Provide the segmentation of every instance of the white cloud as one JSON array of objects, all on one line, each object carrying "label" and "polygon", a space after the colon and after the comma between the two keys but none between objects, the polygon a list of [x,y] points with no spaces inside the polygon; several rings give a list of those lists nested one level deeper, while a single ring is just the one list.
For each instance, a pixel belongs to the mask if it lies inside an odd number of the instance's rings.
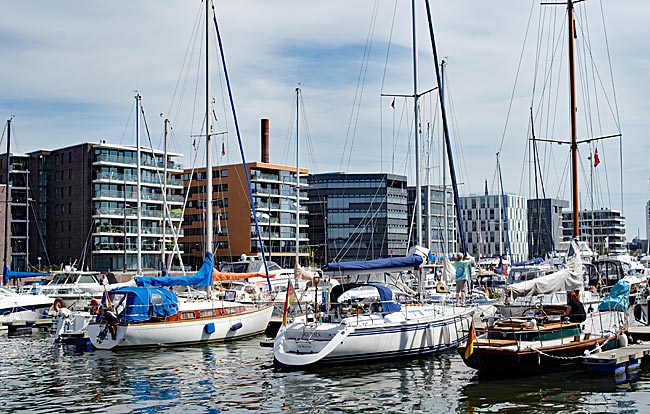
[{"label": "white cloud", "polygon": [[[55,2],[8,2],[0,15],[2,64],[0,68],[0,117],[14,115],[22,152],[103,139],[118,142],[132,141],[132,127],[125,128],[135,88],[141,93],[156,143],[163,128],[157,114],[168,112],[195,19],[202,5],[197,1],[113,1],[89,6],[83,2],[70,0]],[[259,117],[271,118],[272,160],[292,162],[292,154],[285,158],[289,146],[294,87],[301,81],[318,171],[338,170],[351,113],[374,1],[239,0],[215,2],[248,158],[259,159]],[[510,0],[495,2],[445,2],[431,1],[440,57],[448,57],[448,75],[462,150],[458,150],[464,192],[482,192],[484,178],[493,181],[495,157],[502,135],[529,12],[540,7],[537,2]],[[643,224],[643,206],[649,196],[647,160],[650,150],[646,140],[650,63],[648,47],[650,6],[639,0],[627,1],[625,7],[603,0],[624,142],[625,211],[630,236]],[[388,162],[392,138],[390,100],[380,100],[380,85],[394,2],[380,1],[368,78],[360,108],[350,171],[379,171],[380,112],[383,119],[384,167]],[[528,194],[527,166],[524,159],[534,53],[526,53],[501,156],[507,191]],[[390,60],[384,93],[411,93],[409,1],[399,3],[392,43],[392,57],[401,56],[401,61]],[[190,164],[191,133],[199,133],[203,108],[202,86],[195,96],[196,78],[178,91],[170,115],[175,124],[175,150],[188,154],[186,164]],[[426,21],[420,12],[419,31],[421,90],[435,85]],[[613,209],[620,208],[617,142],[603,143]],[[603,44],[598,13],[591,13],[589,24],[595,58],[608,78],[607,57],[595,44]],[[556,148],[548,185],[555,190],[568,187],[553,177],[561,177],[566,155]],[[408,150],[406,129],[403,125],[395,164],[403,164]],[[233,121],[229,119],[229,156],[235,162]],[[224,99],[215,73],[213,89],[219,103]],[[599,13],[600,0],[578,5]],[[565,118],[567,104],[559,100],[556,114]],[[564,121],[557,120],[556,132],[564,134]],[[223,123],[227,108],[218,108],[218,117]],[[530,31],[528,43],[532,45],[537,32]],[[193,64],[190,76],[199,73]]]}]

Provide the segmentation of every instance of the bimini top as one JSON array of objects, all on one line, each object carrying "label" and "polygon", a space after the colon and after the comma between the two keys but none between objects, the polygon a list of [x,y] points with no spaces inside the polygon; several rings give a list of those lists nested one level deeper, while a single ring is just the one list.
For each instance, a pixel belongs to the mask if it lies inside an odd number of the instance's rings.
[{"label": "bimini top", "polygon": [[[178,312],[178,299],[175,293],[169,290],[162,288],[149,288],[126,286],[114,289],[109,292],[113,302],[112,305],[117,307],[120,312],[121,321],[126,322],[141,322],[150,320],[152,318],[163,318],[174,315]],[[102,300],[104,308],[107,306],[106,299],[106,295]],[[120,311],[122,305],[124,310]]]},{"label": "bimini top", "polygon": [[349,283],[333,286],[330,295],[331,302],[337,302],[338,298],[345,292],[356,288],[370,286],[376,288],[379,294],[381,305],[382,303],[382,311],[385,313],[397,312],[401,310],[401,306],[393,297],[393,292],[387,287],[381,284],[367,283]]},{"label": "bimini top", "polygon": [[213,257],[211,252],[207,252],[203,265],[194,275],[186,276],[138,276],[134,278],[137,285],[141,287],[158,286],[162,287],[185,286],[211,286],[212,282],[213,266]]},{"label": "bimini top", "polygon": [[421,256],[413,255],[411,256],[379,259],[364,261],[356,261],[332,263],[328,264],[324,271],[329,272],[352,273],[375,272],[417,268],[419,266],[423,263],[423,259]]}]

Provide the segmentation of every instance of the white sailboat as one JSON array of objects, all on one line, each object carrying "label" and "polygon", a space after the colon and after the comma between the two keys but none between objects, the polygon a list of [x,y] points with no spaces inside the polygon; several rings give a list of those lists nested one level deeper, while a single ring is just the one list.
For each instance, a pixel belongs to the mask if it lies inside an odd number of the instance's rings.
[{"label": "white sailboat", "polygon": [[[263,332],[267,326],[273,311],[273,305],[249,306],[225,298],[219,299],[212,295],[211,288],[213,281],[213,221],[210,207],[206,216],[206,255],[203,265],[195,275],[172,277],[135,277],[136,287],[122,287],[106,293],[103,300],[103,310],[98,320],[88,326],[88,335],[93,345],[98,349],[109,349],[129,347],[147,347],[170,346],[232,340],[254,335]],[[212,206],[211,153],[211,115],[209,69],[209,27],[211,2],[205,1],[205,16],[206,40],[205,44],[206,72],[206,206]],[[176,286],[196,286],[205,287],[207,291],[203,297],[183,297],[166,288]]]},{"label": "white sailboat", "polygon": [[[405,257],[355,262],[333,263],[326,269],[339,276],[370,275],[379,275],[378,282],[369,282],[370,276],[362,283],[344,283],[325,291],[324,302],[318,305],[319,293],[316,289],[314,312],[311,320],[297,320],[281,328],[274,341],[274,359],[276,364],[286,367],[303,367],[316,365],[385,360],[389,358],[417,357],[445,351],[456,347],[464,340],[472,319],[478,308],[449,306],[443,303],[433,304],[409,303],[408,295],[390,288],[383,280],[385,272],[408,271],[419,272],[424,257],[417,254]],[[416,136],[416,208],[418,245],[422,245],[422,222],[420,202],[418,111],[417,58],[415,28],[415,0],[412,3],[414,81],[414,117]],[[319,278],[314,278],[314,286],[318,289]],[[402,300],[398,301],[396,296],[401,296]]]}]

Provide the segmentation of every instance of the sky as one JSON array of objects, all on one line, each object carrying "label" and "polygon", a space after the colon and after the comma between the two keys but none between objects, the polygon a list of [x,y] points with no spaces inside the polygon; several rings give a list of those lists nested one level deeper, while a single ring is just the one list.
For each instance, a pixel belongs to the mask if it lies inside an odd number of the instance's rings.
[{"label": "sky", "polygon": [[[270,118],[271,163],[295,164],[295,88],[300,87],[299,133],[301,166],[313,172],[391,172],[408,176],[414,184],[413,99],[381,95],[413,95],[412,41],[409,0],[365,0],[320,2],[307,0],[214,0],[215,7],[247,162],[260,160],[260,118]],[[153,147],[162,148],[163,118],[169,117],[172,127],[171,149],[183,154],[183,166],[204,166],[201,135],[205,105],[203,78],[201,2],[188,0],[148,1],[120,0],[96,3],[67,0],[52,2],[4,2],[0,22],[0,118],[13,118],[12,152],[28,152],[102,140],[117,144],[134,145],[134,94],[140,93]],[[483,193],[486,179],[490,193],[497,193],[496,155],[499,151],[504,191],[532,198],[534,190],[529,140],[531,105],[537,138],[569,140],[566,64],[565,6],[544,6],[529,0],[502,0],[491,2],[430,0],[439,57],[445,60],[445,98],[461,195]],[[622,133],[624,137],[580,145],[580,208],[601,208],[624,209],[628,238],[646,237],[645,204],[650,198],[650,144],[646,136],[650,111],[650,4],[640,0],[627,0],[624,7],[611,0],[590,0],[576,4],[578,71],[589,75],[578,82],[578,139]],[[219,163],[241,163],[221,65],[211,33],[211,78],[216,133],[215,157]],[[435,92],[422,95],[420,105],[426,170],[433,185],[441,182],[442,161],[441,132]],[[568,145],[542,144],[538,148],[545,195],[569,200]],[[437,86],[423,0],[417,0],[418,89],[421,93]],[[591,171],[589,156],[597,147],[601,164]],[[542,31],[540,22],[554,27]]]}]

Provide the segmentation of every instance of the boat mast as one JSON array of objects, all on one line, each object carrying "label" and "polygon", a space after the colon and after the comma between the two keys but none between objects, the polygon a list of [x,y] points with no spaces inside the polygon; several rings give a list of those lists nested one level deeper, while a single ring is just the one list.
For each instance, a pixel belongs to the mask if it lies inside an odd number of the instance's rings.
[{"label": "boat mast", "polygon": [[[295,90],[296,94],[296,221],[295,254],[295,268],[297,269],[299,265],[299,245],[300,223],[300,188],[299,190],[300,182],[299,148],[300,150],[299,141],[299,99],[301,90],[298,86]],[[271,219],[269,215],[269,233],[271,228],[270,225]],[[269,255],[271,250],[269,245]]]},{"label": "boat mast", "polygon": [[416,180],[415,184],[416,190],[414,211],[415,209],[417,236],[416,240],[418,246],[422,246],[422,209],[421,205],[422,199],[421,191],[420,166],[420,146],[419,123],[418,103],[419,99],[418,90],[418,74],[416,28],[416,1],[412,0],[412,42],[413,64],[413,83],[414,113],[415,143],[415,176]]},{"label": "boat mast", "polygon": [[[210,78],[209,63],[209,20],[210,0],[205,0],[205,71],[206,75],[205,82],[206,93],[205,97],[206,109],[205,119],[206,119],[205,129],[206,147],[206,170],[205,174],[206,184],[206,202],[205,206],[206,222],[206,236],[205,253],[212,252],[213,248],[213,224],[212,201],[212,165],[211,134],[212,127],[211,118]],[[243,168],[248,168],[245,164]]]},{"label": "boat mast", "polygon": [[[443,238],[443,257],[444,255],[443,265],[447,259],[449,255],[448,240],[449,236],[448,227],[447,192],[447,186],[446,181],[447,175],[446,171],[447,167],[447,162],[446,158],[444,154],[446,144],[443,136],[442,144],[443,150],[442,162],[443,166],[442,171],[443,193],[443,217],[444,221],[443,228],[444,233]],[[444,97],[444,78],[446,61],[445,63],[444,59],[441,63],[442,74],[441,75],[441,84],[442,94]]]},{"label": "boat mast", "polygon": [[167,181],[168,163],[167,159],[168,147],[168,131],[169,119],[165,118],[164,123],[164,147],[163,164],[164,162],[163,171],[163,211],[162,234],[161,259],[161,271],[166,270],[166,226],[168,206],[167,201]]},{"label": "boat mast", "polygon": [[578,177],[577,130],[577,119],[575,74],[574,51],[575,28],[574,13],[574,4],[573,0],[567,0],[568,34],[569,73],[570,91],[570,112],[571,134],[571,154],[572,176],[572,195],[573,237],[576,238],[579,236],[579,221],[578,216],[579,212]]},{"label": "boat mast", "polygon": [[137,93],[135,97],[136,103],[135,107],[136,111],[135,121],[136,145],[136,160],[137,164],[136,168],[137,190],[137,202],[136,206],[137,214],[137,263],[136,274],[141,275],[142,273],[142,251],[141,247],[142,241],[142,232],[141,209],[141,158],[140,135],[140,127],[139,123],[140,117],[141,96]]},{"label": "boat mast", "polygon": [[[7,122],[7,139],[6,162],[6,169],[5,171],[6,175],[5,198],[4,203],[5,203],[4,226],[4,243],[3,272],[7,270],[9,267],[7,259],[8,255],[8,251],[10,247],[11,242],[8,242],[8,227],[9,223],[8,221],[10,213],[9,189],[10,185],[10,181],[9,177],[10,173],[10,152],[11,130],[11,118]],[[3,275],[3,280],[7,275]]]},{"label": "boat mast", "polygon": [[425,1],[427,12],[428,24],[436,74],[439,96],[441,104],[441,111],[443,127],[443,132],[446,143],[446,147],[455,205],[458,227],[459,236],[461,243],[460,251],[464,254],[468,253],[467,244],[459,199],[458,188],[449,135],[449,131],[444,100],[444,95],[440,86],[442,83],[440,71],[439,62],[436,45],[430,8],[429,0]]}]

